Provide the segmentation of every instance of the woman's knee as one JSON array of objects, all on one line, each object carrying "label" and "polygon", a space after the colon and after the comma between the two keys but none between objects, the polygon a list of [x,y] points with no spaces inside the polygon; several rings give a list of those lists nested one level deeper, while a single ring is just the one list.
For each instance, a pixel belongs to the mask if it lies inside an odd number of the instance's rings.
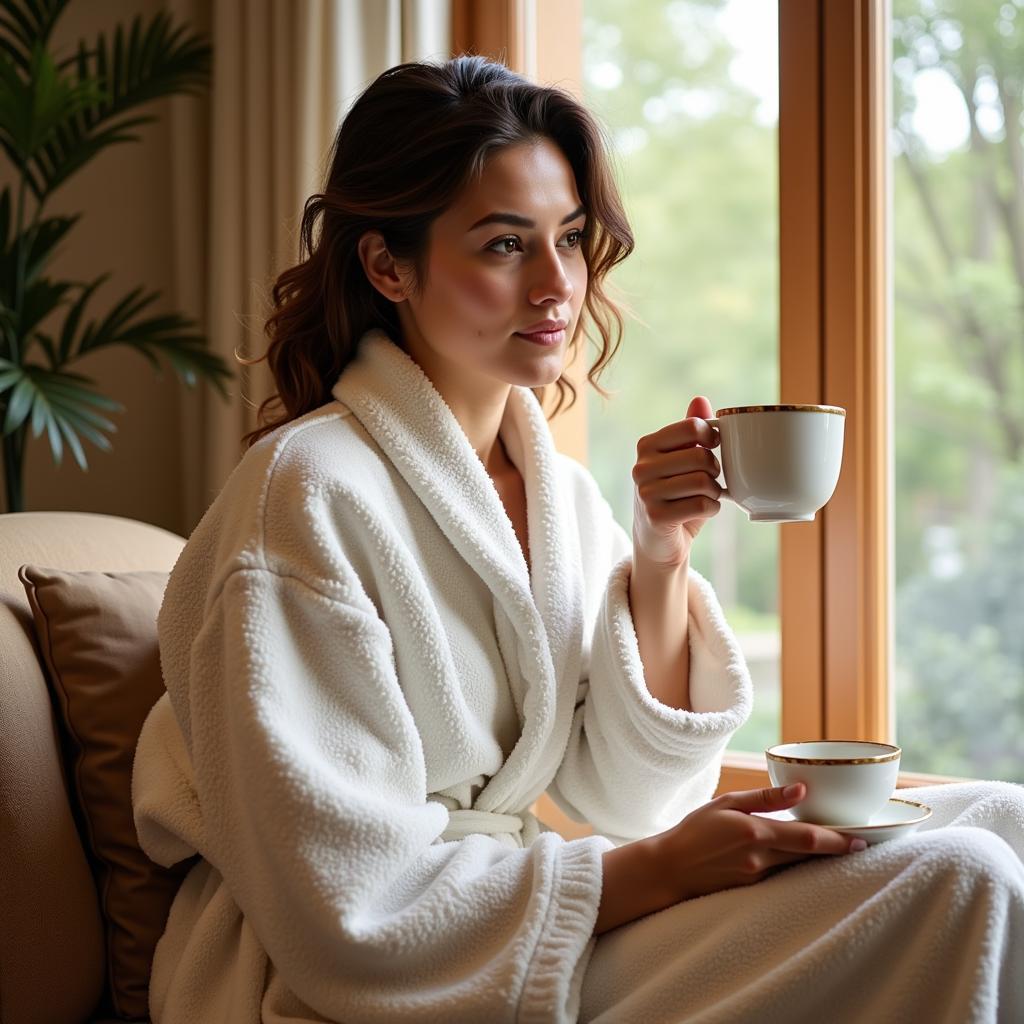
[{"label": "woman's knee", "polygon": [[979,788],[979,794],[976,801],[977,805],[983,807],[996,817],[1008,817],[1014,819],[1020,824],[1024,824],[1024,785],[1006,782],[992,781],[982,784]]},{"label": "woman's knee", "polygon": [[1024,903],[1024,866],[1014,850],[1002,837],[986,828],[968,825],[949,827],[928,835],[921,854],[944,878],[951,878],[972,888],[980,886],[1006,888],[1015,891]]}]

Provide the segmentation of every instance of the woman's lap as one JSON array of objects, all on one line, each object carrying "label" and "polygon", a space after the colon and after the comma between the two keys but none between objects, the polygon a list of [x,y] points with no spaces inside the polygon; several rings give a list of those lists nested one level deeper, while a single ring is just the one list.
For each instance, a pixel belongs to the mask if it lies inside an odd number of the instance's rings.
[{"label": "woman's lap", "polygon": [[1001,966],[1002,960],[1024,958],[1024,788],[997,784],[960,784],[907,791],[906,796],[934,806],[930,827],[904,839],[842,857],[816,859],[790,867],[753,886],[731,889],[675,906],[604,935],[597,942],[584,979],[580,1020],[621,1024],[732,1021],[903,1021],[909,1019],[967,1022],[1024,1019],[1024,980]]},{"label": "woman's lap", "polygon": [[931,831],[946,826],[959,827],[974,826],[986,829],[1000,836],[1012,847],[1020,858],[1024,860],[1024,785],[999,782],[969,782],[900,790],[898,796],[927,804],[933,811],[931,818],[923,824],[921,831]]}]

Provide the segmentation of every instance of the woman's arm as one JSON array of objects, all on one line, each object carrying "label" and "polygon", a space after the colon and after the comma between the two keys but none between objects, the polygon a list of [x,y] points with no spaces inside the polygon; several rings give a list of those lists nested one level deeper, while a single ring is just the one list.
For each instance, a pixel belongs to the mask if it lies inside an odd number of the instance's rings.
[{"label": "woman's arm", "polygon": [[687,622],[660,623],[647,618],[658,636],[688,636],[688,708],[674,708],[655,697],[647,681],[629,596],[633,563],[628,535],[622,530],[614,545],[618,561],[609,576],[594,625],[585,688],[581,688],[566,753],[548,792],[559,806],[575,820],[586,821],[618,845],[663,831],[712,797],[719,776],[721,753],[731,735],[748,718],[751,700],[751,683],[740,649],[726,623],[710,585],[692,569],[688,571]]},{"label": "woman's arm", "polygon": [[[594,479],[584,470],[566,459],[573,502],[572,515],[579,529],[586,582],[587,631],[590,641],[567,751],[547,793],[570,818],[587,822],[618,845],[663,831],[713,796],[723,747],[748,715],[751,699],[749,675],[738,646],[709,584],[680,558],[678,572],[654,576],[655,586],[643,588],[645,566],[634,539],[617,524]],[[686,660],[679,668],[658,669],[655,662],[671,665],[671,658],[657,655],[663,641],[676,642],[675,655]],[[639,582],[640,588],[631,601],[630,587]],[[681,593],[684,578],[689,592]]]},{"label": "woman's arm", "polygon": [[691,710],[689,693],[688,590],[689,559],[679,565],[661,566],[635,553],[629,584],[629,601],[636,632],[645,681],[652,696],[666,706],[676,709]]},{"label": "woman's arm", "polygon": [[721,467],[710,449],[719,443],[714,431],[706,421],[712,410],[707,398],[697,397],[689,404],[687,418],[640,439],[633,474],[634,486],[633,563],[628,594],[646,683],[651,695],[669,708],[689,710],[688,579],[690,548],[704,521],[718,512],[720,487],[715,479]]}]

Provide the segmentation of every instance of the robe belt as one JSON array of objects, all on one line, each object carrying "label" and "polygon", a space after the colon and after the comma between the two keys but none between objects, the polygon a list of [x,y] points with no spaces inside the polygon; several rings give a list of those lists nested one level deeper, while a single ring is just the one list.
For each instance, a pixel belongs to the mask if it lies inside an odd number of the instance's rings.
[{"label": "robe belt", "polygon": [[522,816],[496,813],[472,809],[449,810],[449,824],[440,837],[443,841],[453,841],[460,840],[471,834],[500,835],[504,834],[518,836],[522,833],[525,823],[524,818],[534,816],[525,810]]}]

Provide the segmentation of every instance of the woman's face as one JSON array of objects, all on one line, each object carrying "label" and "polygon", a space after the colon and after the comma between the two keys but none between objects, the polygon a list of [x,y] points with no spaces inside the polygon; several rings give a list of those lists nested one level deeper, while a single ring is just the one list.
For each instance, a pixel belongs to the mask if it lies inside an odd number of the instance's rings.
[{"label": "woman's face", "polygon": [[500,149],[488,160],[480,180],[468,186],[454,204],[431,225],[422,286],[397,305],[406,348],[436,383],[493,391],[495,384],[534,387],[555,382],[564,368],[568,340],[572,338],[585,297],[588,273],[580,243],[586,219],[569,163],[554,142],[544,139]]}]

